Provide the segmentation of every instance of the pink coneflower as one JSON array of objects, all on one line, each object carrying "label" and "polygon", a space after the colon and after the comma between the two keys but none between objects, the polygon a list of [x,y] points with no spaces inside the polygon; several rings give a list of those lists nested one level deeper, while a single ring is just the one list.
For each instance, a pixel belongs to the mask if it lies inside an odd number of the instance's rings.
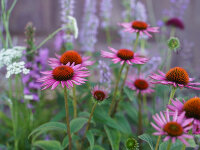
[{"label": "pink coneflower", "polygon": [[132,22],[126,23],[120,23],[121,26],[125,28],[125,30],[123,31],[133,33],[133,32],[140,33],[138,34],[143,35],[143,33],[150,37],[152,37],[152,35],[148,33],[151,32],[153,33],[160,32],[158,31],[159,27],[150,27],[150,25],[149,25],[145,22],[141,21],[137,21],[137,20]]},{"label": "pink coneflower", "polygon": [[186,119],[184,118],[185,114],[184,111],[178,118],[178,112],[174,113],[172,121],[170,118],[169,112],[168,108],[164,117],[164,115],[161,111],[160,114],[160,116],[157,114],[153,116],[153,118],[157,125],[156,125],[153,123],[150,124],[158,131],[152,134],[157,135],[161,135],[159,136],[165,135],[164,141],[170,140],[171,139],[173,144],[177,139],[178,139],[184,143],[184,144],[188,146],[189,145],[187,141],[184,139],[192,139],[193,137],[193,136],[188,134],[188,130],[192,129],[192,127],[194,126],[190,125],[193,120],[194,119]]},{"label": "pink coneflower", "polygon": [[65,65],[57,66],[58,67],[53,67],[52,66],[53,70],[49,71],[40,72],[45,75],[45,76],[39,79],[38,82],[42,82],[44,84],[40,85],[44,88],[41,90],[49,89],[47,88],[53,87],[50,89],[54,90],[61,82],[61,84],[64,89],[65,85],[68,89],[71,87],[73,87],[73,84],[80,85],[86,82],[87,80],[83,77],[88,77],[89,75],[89,71],[85,70],[88,68],[82,67],[80,64],[75,66],[73,62],[71,66],[70,63],[70,62]]},{"label": "pink coneflower", "polygon": [[169,26],[170,26],[181,29],[183,30],[184,28],[184,24],[180,19],[176,18],[173,18],[169,19],[167,22],[166,20],[166,25]]},{"label": "pink coneflower", "polygon": [[103,51],[102,49],[101,53],[102,57],[109,58],[111,58],[114,63],[116,63],[120,62],[121,65],[125,63],[129,64],[130,66],[132,63],[139,64],[143,64],[147,62],[148,60],[147,58],[139,56],[139,55],[128,49],[121,49],[117,50],[113,48],[109,47],[108,47],[112,53],[111,52]]},{"label": "pink coneflower", "polygon": [[94,87],[91,92],[94,98],[97,102],[101,102],[105,100],[107,97],[108,99],[108,90],[106,90],[106,89],[102,87],[97,85],[97,86]]},{"label": "pink coneflower", "polygon": [[193,98],[192,98],[187,101],[186,102],[183,98],[183,103],[177,99],[176,100],[172,100],[172,105],[168,105],[167,107],[173,112],[172,114],[176,111],[178,111],[179,116],[182,112],[185,112],[185,117],[188,118],[192,118],[194,119],[193,126],[193,133],[197,134],[199,133],[200,125],[200,99],[199,97],[195,97]]},{"label": "pink coneflower", "polygon": [[159,70],[158,73],[160,74],[155,74],[155,73],[150,76],[152,79],[157,80],[157,82],[153,82],[151,83],[156,84],[173,85],[174,87],[178,87],[182,88],[185,87],[197,90],[200,90],[200,88],[196,87],[193,86],[197,86],[200,85],[200,83],[190,83],[194,80],[193,78],[189,78],[189,76],[185,69],[184,69],[180,67],[175,67],[171,69],[170,69],[166,74]]},{"label": "pink coneflower", "polygon": [[149,94],[155,91],[153,90],[155,89],[151,89],[154,87],[151,83],[149,79],[150,78],[145,78],[142,76],[138,77],[129,77],[127,83],[126,83],[129,88],[133,90],[136,90],[137,94],[140,92],[142,93],[140,94]]},{"label": "pink coneflower", "polygon": [[76,64],[74,65],[81,64],[81,66],[88,66],[94,64],[94,61],[90,61],[89,59],[91,58],[89,56],[85,57],[81,57],[81,55],[77,52],[73,50],[68,50],[70,51],[67,51],[63,54],[61,56],[56,54],[56,57],[58,58],[49,58],[49,62],[48,60],[50,66],[54,67],[62,65],[67,65],[65,64],[70,63],[70,66],[73,62],[74,63]]}]

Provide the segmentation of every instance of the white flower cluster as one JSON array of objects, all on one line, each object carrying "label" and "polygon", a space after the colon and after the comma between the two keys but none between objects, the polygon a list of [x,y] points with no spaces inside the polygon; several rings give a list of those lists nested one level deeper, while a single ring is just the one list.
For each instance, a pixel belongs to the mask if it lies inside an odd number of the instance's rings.
[{"label": "white flower cluster", "polygon": [[6,78],[8,78],[12,75],[15,74],[24,73],[22,74],[27,74],[31,71],[29,69],[25,68],[25,62],[23,61],[19,62],[15,62],[7,66],[7,71]]},{"label": "white flower cluster", "polygon": [[24,49],[25,51],[25,47],[17,46],[9,49],[2,49],[0,52],[0,68],[5,67],[3,66],[7,66],[11,64],[12,64],[13,61],[17,59],[22,57],[22,53]]}]

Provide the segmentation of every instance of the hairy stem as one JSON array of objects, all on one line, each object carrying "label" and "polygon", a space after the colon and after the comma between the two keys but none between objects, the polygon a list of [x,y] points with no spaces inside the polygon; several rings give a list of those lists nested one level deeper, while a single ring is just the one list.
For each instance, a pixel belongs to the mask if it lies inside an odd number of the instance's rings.
[{"label": "hairy stem", "polygon": [[69,140],[69,150],[72,150],[72,140],[71,136],[70,127],[69,112],[68,101],[67,94],[67,90],[65,85],[64,90],[64,95],[65,103],[66,117],[67,128],[67,132]]},{"label": "hairy stem", "polygon": [[73,90],[73,104],[74,114],[74,118],[78,117],[77,116],[77,102],[76,93],[76,89],[75,84],[72,90]]},{"label": "hairy stem", "polygon": [[117,93],[119,85],[119,83],[123,69],[125,65],[125,63],[121,66],[118,77],[116,81],[115,90],[114,88],[114,93],[111,103],[109,111],[110,116],[111,114],[115,100]]}]

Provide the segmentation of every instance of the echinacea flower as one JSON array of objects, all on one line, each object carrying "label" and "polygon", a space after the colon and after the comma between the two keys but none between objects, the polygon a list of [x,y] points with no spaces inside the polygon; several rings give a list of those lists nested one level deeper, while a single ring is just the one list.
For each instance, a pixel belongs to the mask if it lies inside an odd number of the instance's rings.
[{"label": "echinacea flower", "polygon": [[140,35],[146,34],[147,36],[152,37],[152,35],[148,33],[151,32],[153,33],[160,32],[158,31],[159,27],[149,27],[151,26],[146,23],[146,22],[135,20],[135,21],[127,23],[120,23],[121,26],[125,28],[125,30],[123,31],[132,33],[134,32],[138,33],[138,31]]},{"label": "echinacea flower", "polygon": [[193,127],[194,126],[190,125],[193,120],[194,119],[185,119],[185,112],[181,113],[179,117],[178,116],[178,111],[175,111],[177,112],[173,114],[173,119],[171,119],[169,114],[169,110],[167,109],[165,116],[161,111],[160,113],[160,117],[159,114],[154,115],[153,118],[155,122],[157,125],[151,122],[151,125],[158,131],[152,134],[155,134],[153,135],[162,136],[162,135],[166,136],[163,141],[172,140],[172,144],[173,143],[178,139],[184,143],[184,144],[188,146],[189,145],[187,141],[184,139],[192,139],[193,137],[193,136],[188,134],[188,130],[192,129]]},{"label": "echinacea flower", "polygon": [[173,18],[169,19],[167,22],[166,20],[166,25],[169,26],[181,29],[183,30],[184,28],[184,24],[180,19],[176,18]]},{"label": "echinacea flower", "polygon": [[126,83],[129,88],[136,91],[138,95],[139,91],[141,94],[149,94],[155,91],[153,90],[155,89],[151,89],[154,87],[151,83],[149,79],[150,78],[145,78],[145,77],[141,75],[142,76],[136,77],[132,77],[128,78],[128,79],[127,83]]},{"label": "echinacea flower", "polygon": [[79,65],[84,66],[88,66],[93,64],[95,62],[93,61],[88,60],[91,58],[88,56],[81,57],[81,55],[77,52],[73,50],[68,50],[70,51],[67,51],[61,55],[62,56],[56,54],[56,57],[58,58],[49,58],[49,62],[48,60],[50,66],[54,67],[62,65],[67,65],[65,64],[70,63],[70,65],[73,63],[75,63],[75,65],[81,64]]},{"label": "echinacea flower", "polygon": [[178,115],[179,115],[183,112],[185,112],[185,116],[187,119],[192,118],[194,119],[193,124],[192,122],[193,126],[193,132],[194,134],[198,134],[200,130],[199,131],[200,127],[200,99],[199,97],[196,97],[192,98],[186,101],[185,102],[184,98],[182,103],[181,101],[177,99],[175,100],[171,100],[172,102],[172,104],[167,106],[168,109],[172,111],[172,114],[176,112],[174,111],[178,111]]},{"label": "echinacea flower", "polygon": [[53,70],[49,71],[40,72],[45,75],[45,76],[39,79],[38,82],[42,82],[44,84],[40,85],[44,88],[42,90],[48,89],[48,88],[52,87],[51,90],[54,90],[60,83],[62,86],[63,89],[66,86],[69,90],[71,86],[72,88],[73,86],[73,84],[80,85],[86,82],[87,80],[83,77],[88,77],[89,75],[89,71],[87,71],[87,68],[83,67],[79,64],[80,65],[75,65],[75,63],[72,63],[72,65],[70,65],[70,62],[65,65],[57,66],[58,67],[53,67],[52,66]]},{"label": "echinacea flower", "polygon": [[104,101],[107,97],[108,99],[108,89],[107,91],[104,87],[96,85],[92,90],[91,93],[92,91],[92,95],[95,100],[95,101],[100,102]]},{"label": "echinacea flower", "polygon": [[192,83],[193,79],[194,80],[193,78],[189,78],[189,76],[186,70],[180,67],[173,67],[175,68],[170,69],[166,74],[159,70],[158,71],[159,74],[153,73],[155,74],[150,75],[151,78],[158,81],[154,82],[151,83],[155,84],[158,84],[171,85],[175,87],[175,88],[178,87],[182,88],[185,87],[197,90],[200,90],[200,88],[196,87],[193,86],[197,86],[200,85],[200,83]]},{"label": "echinacea flower", "polygon": [[129,64],[130,66],[132,63],[139,64],[143,64],[147,62],[148,60],[147,58],[139,56],[139,55],[128,49],[121,49],[117,50],[113,48],[109,47],[108,47],[112,53],[111,52],[103,51],[102,49],[101,53],[102,57],[109,58],[111,58],[114,63],[116,63],[120,62],[121,65],[125,63]]}]

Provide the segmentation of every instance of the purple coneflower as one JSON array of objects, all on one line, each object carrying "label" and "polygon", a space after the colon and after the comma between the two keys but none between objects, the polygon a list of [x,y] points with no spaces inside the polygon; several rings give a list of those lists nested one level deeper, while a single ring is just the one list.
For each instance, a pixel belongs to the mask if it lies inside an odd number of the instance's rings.
[{"label": "purple coneflower", "polygon": [[166,25],[169,26],[181,29],[183,30],[184,28],[184,24],[180,19],[176,18],[172,18],[166,21]]},{"label": "purple coneflower", "polygon": [[148,78],[144,78],[142,75],[138,77],[132,77],[128,78],[128,79],[127,83],[126,83],[129,88],[136,91],[137,93],[138,95],[140,91],[142,95],[143,94],[149,94],[153,92],[154,92],[153,86]]},{"label": "purple coneflower", "polygon": [[139,56],[139,55],[128,49],[121,49],[117,50],[113,48],[109,47],[108,47],[112,52],[113,53],[105,51],[102,50],[101,53],[102,57],[109,58],[111,58],[114,63],[116,63],[120,62],[121,65],[125,63],[129,64],[130,66],[132,63],[139,64],[143,64],[147,62],[148,60],[147,58]]},{"label": "purple coneflower", "polygon": [[101,86],[98,86],[98,85],[94,87],[91,92],[94,98],[97,102],[101,102],[105,100],[107,97],[108,99],[108,92],[106,91],[109,91]]},{"label": "purple coneflower", "polygon": [[178,112],[176,111],[177,112],[173,114],[173,119],[171,120],[170,117],[168,108],[164,117],[164,115],[161,111],[160,113],[160,117],[159,114],[154,115],[153,118],[157,125],[156,125],[153,123],[150,124],[158,131],[152,134],[160,136],[164,135],[165,136],[164,141],[171,140],[172,140],[172,144],[173,143],[178,139],[184,143],[184,144],[188,146],[189,145],[187,141],[184,139],[192,139],[193,137],[193,136],[188,134],[188,130],[192,129],[193,127],[194,126],[190,125],[193,120],[194,119],[185,119],[185,115],[184,111],[178,118]]},{"label": "purple coneflower", "polygon": [[151,26],[146,23],[147,22],[139,21],[136,20],[128,23],[120,23],[121,26],[125,28],[125,30],[123,31],[132,33],[134,32],[139,33],[141,35],[145,34],[150,37],[152,37],[152,35],[148,33],[151,32],[153,33],[160,32],[158,31],[159,27],[149,27]]},{"label": "purple coneflower", "polygon": [[193,86],[197,86],[200,85],[200,83],[192,83],[193,79],[194,80],[193,78],[189,78],[189,76],[186,70],[180,67],[175,67],[171,69],[170,69],[166,74],[159,70],[158,71],[159,74],[155,74],[155,73],[150,76],[153,79],[158,81],[154,82],[151,83],[155,84],[158,84],[171,85],[176,88],[176,87],[180,87],[181,88],[185,87],[197,90],[200,90],[200,88],[196,87]]},{"label": "purple coneflower", "polygon": [[62,65],[67,65],[65,64],[70,63],[70,65],[73,63],[75,63],[75,65],[81,64],[81,66],[89,66],[95,63],[93,62],[95,61],[90,61],[89,58],[90,60],[90,56],[87,56],[81,57],[81,55],[77,52],[73,50],[68,50],[70,51],[67,51],[61,55],[62,56],[56,54],[56,57],[58,58],[49,58],[49,61],[48,61],[50,65],[50,66],[54,67]]},{"label": "purple coneflower", "polygon": [[200,128],[200,99],[199,97],[196,97],[192,98],[187,101],[186,102],[183,98],[183,102],[179,101],[178,99],[174,100],[170,100],[172,101],[172,105],[169,105],[167,106],[169,110],[170,110],[174,113],[171,114],[175,113],[175,111],[178,111],[178,115],[179,115],[183,112],[185,112],[185,116],[188,120],[190,118],[194,119],[193,124],[192,122],[193,126],[193,133],[195,134],[199,134]]},{"label": "purple coneflower", "polygon": [[38,82],[43,82],[43,84],[41,85],[43,88],[42,90],[48,89],[48,88],[52,87],[51,89],[53,90],[61,83],[63,89],[66,86],[69,90],[71,86],[72,88],[73,86],[73,84],[80,85],[86,82],[87,80],[83,78],[89,76],[89,71],[86,71],[87,68],[83,67],[81,67],[80,63],[79,65],[75,65],[75,63],[74,63],[70,65],[70,62],[65,65],[58,66],[54,68],[52,66],[53,70],[49,71],[40,72],[45,75],[45,76],[39,79]]}]

